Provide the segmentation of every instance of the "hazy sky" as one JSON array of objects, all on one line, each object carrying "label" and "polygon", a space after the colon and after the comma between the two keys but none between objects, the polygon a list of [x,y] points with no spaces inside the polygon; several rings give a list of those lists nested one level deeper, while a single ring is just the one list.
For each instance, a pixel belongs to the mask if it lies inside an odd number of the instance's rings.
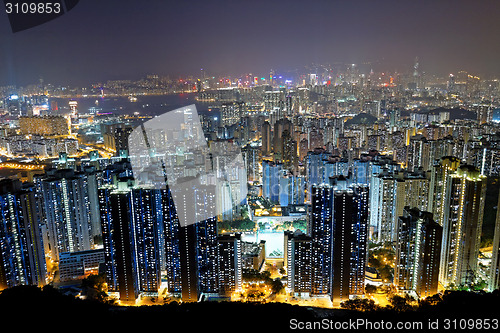
[{"label": "hazy sky", "polygon": [[500,76],[500,0],[467,1],[457,0],[410,1],[402,0],[387,1],[383,0],[358,1],[312,0],[303,1],[255,0],[244,1],[192,0],[169,1],[163,0],[82,0],[75,8],[61,17],[40,26],[16,33],[11,32],[6,14],[0,12],[0,85],[11,84],[23,85],[35,82],[42,76],[46,82],[66,84],[85,84],[112,79],[135,79],[150,73],[178,75],[182,73],[197,74],[201,68],[213,73],[240,74],[245,72],[268,73],[270,69],[285,70],[301,67],[315,62],[324,63],[346,62],[351,63],[371,62],[385,70],[403,71],[410,67],[418,55],[422,70],[430,73],[447,74],[463,69],[475,74]]}]

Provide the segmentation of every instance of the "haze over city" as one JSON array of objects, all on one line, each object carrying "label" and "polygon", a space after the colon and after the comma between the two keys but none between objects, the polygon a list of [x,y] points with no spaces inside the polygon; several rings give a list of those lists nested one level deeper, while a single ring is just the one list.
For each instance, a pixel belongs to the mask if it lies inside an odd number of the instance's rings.
[{"label": "haze over city", "polygon": [[52,2],[4,0],[6,15],[0,14],[0,312],[7,321],[24,311],[36,325],[47,320],[62,327],[61,320],[67,318],[72,326],[80,318],[110,318],[99,325],[158,324],[164,327],[180,321],[189,325],[231,327],[283,328],[362,329],[499,329],[500,272],[500,42],[500,1],[319,1],[204,1],[60,0]]},{"label": "haze over city", "polygon": [[198,75],[200,68],[217,75],[239,75],[243,73],[267,74],[271,68],[280,72],[293,71],[311,64],[364,63],[376,71],[402,72],[412,67],[416,57],[420,58],[421,70],[433,75],[444,75],[462,70],[484,77],[492,77],[500,74],[500,65],[497,60],[500,48],[494,37],[500,28],[496,13],[500,12],[499,1],[317,1],[249,1],[116,1],[101,1],[89,0],[80,2],[74,9],[57,19],[31,29],[12,34],[6,15],[0,15],[0,39],[2,43],[0,58],[1,85],[26,85],[41,78],[55,84],[83,85],[107,80],[122,79],[136,79],[150,73],[165,75]]}]

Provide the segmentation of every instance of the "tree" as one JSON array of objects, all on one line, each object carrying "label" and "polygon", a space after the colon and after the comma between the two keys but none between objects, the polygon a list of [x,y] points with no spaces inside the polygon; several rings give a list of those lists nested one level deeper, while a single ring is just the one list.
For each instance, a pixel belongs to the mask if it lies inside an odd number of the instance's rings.
[{"label": "tree", "polygon": [[442,301],[442,296],[439,294],[434,294],[436,295],[429,296],[424,299],[420,299],[418,303],[419,303],[419,308],[422,309],[434,306],[438,304]]},{"label": "tree", "polygon": [[371,255],[368,261],[369,266],[374,268],[378,269],[382,266],[381,265],[380,261],[376,258],[372,256]]},{"label": "tree", "polygon": [[471,287],[473,291],[478,291],[485,290],[487,286],[487,283],[482,279],[478,282],[473,284]]},{"label": "tree", "polygon": [[361,311],[374,311],[378,309],[379,308],[375,303],[373,300],[365,298],[364,299],[360,298],[355,298],[357,299],[352,299],[345,301],[341,303],[341,307],[348,310]]},{"label": "tree", "polygon": [[365,287],[365,292],[369,294],[371,294],[376,293],[378,289],[377,286],[371,284],[367,284]]},{"label": "tree", "polygon": [[380,277],[384,280],[391,281],[392,281],[393,277],[393,268],[388,265],[386,265],[379,268]]},{"label": "tree", "polygon": [[271,272],[267,270],[264,271],[260,274],[263,280],[270,280],[271,274]]},{"label": "tree", "polygon": [[275,294],[279,293],[284,287],[280,279],[278,278],[276,278],[270,283],[272,292]]},{"label": "tree", "polygon": [[91,299],[95,299],[101,302],[113,302],[108,298],[107,291],[107,287],[106,278],[105,274],[101,274],[97,275],[90,275],[84,279],[82,281],[81,285],[83,290],[86,295],[87,293],[87,298]]},{"label": "tree", "polygon": [[410,304],[412,301],[411,297],[408,296],[402,297],[398,295],[394,295],[389,299],[390,303],[389,308],[398,312],[406,312],[414,309],[412,305]]}]

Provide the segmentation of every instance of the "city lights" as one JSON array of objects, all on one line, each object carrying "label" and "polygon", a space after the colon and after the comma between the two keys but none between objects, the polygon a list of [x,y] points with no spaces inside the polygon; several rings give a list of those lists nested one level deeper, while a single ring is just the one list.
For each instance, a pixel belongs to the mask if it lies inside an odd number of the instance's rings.
[{"label": "city lights", "polygon": [[[441,3],[387,5],[377,2],[356,6],[341,2],[266,3],[266,12],[257,4],[154,4],[118,3],[123,12],[109,10],[116,1],[104,2],[91,10],[87,2],[64,1],[64,17],[33,25],[31,32],[16,33],[15,16],[5,13],[14,32],[2,41],[0,81],[0,300],[18,289],[26,305],[44,303],[28,292],[57,293],[94,309],[83,318],[95,318],[102,309],[117,318],[152,310],[204,323],[212,320],[222,327],[240,318],[239,328],[251,323],[268,332],[261,313],[283,309],[293,329],[317,325],[337,328],[335,320],[357,315],[392,316],[400,320],[429,315],[422,327],[435,327],[434,310],[447,309],[447,315],[470,311],[474,320],[495,308],[469,297],[498,301],[500,278],[500,70],[494,41],[500,31],[494,5],[476,4],[474,16],[470,6],[456,0],[453,18],[433,15],[450,9]],[[211,305],[229,308],[199,320],[193,312]],[[233,316],[231,305],[259,309],[256,316],[246,310]],[[178,318],[155,316],[166,327]],[[51,316],[60,316],[58,306],[50,305]],[[75,312],[71,320],[82,321]]]}]

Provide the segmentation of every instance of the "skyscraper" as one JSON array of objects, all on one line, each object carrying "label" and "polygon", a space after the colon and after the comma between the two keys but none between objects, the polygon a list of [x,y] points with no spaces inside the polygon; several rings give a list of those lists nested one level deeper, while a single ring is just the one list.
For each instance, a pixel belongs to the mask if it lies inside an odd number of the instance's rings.
[{"label": "skyscraper", "polygon": [[330,158],[331,154],[322,150],[317,150],[308,152],[305,160],[306,167],[307,195],[307,200],[311,201],[312,185],[329,184],[329,177],[336,176],[333,174],[329,172],[342,171],[338,168],[335,167],[338,165],[328,164],[329,156]]},{"label": "skyscraper", "polygon": [[309,228],[308,233],[311,238],[311,261],[312,265],[311,270],[311,293],[316,295],[323,294],[328,294],[330,291],[331,278],[332,242],[333,206],[333,189],[330,185],[325,184],[321,185],[313,185],[311,196],[311,210]]},{"label": "skyscraper", "polygon": [[168,187],[161,190],[162,209],[157,213],[161,214],[161,218],[163,222],[163,242],[165,257],[162,266],[162,270],[165,270],[167,283],[168,292],[176,296],[180,297],[182,290],[180,255],[180,224],[170,190]]},{"label": "skyscraper", "polygon": [[407,172],[399,173],[396,182],[396,188],[394,204],[395,204],[392,225],[392,242],[396,242],[398,217],[403,215],[404,207],[408,206],[412,208],[416,208],[423,211],[427,210],[428,202],[429,181],[427,178],[425,173],[420,170],[416,170],[413,172]]},{"label": "skyscraper", "polygon": [[279,183],[279,202],[281,206],[295,205],[299,205],[304,204],[305,196],[305,182],[303,176],[295,176],[291,174],[286,174],[282,173],[284,174],[280,174]]},{"label": "skyscraper", "polygon": [[157,295],[160,284],[161,259],[160,254],[163,233],[162,232],[162,220],[157,212],[162,210],[161,192],[157,189],[137,188],[132,190],[133,220],[135,246],[137,253],[137,271],[139,283],[139,289],[141,293],[148,294]]},{"label": "skyscraper", "polygon": [[435,221],[442,226],[447,217],[448,211],[446,208],[446,199],[449,195],[450,188],[449,184],[451,175],[457,170],[460,164],[460,160],[458,158],[451,156],[444,156],[432,166],[429,187],[428,211],[432,213]]},{"label": "skyscraper", "polygon": [[287,235],[286,244],[285,244],[287,253],[285,265],[287,269],[287,287],[290,292],[297,296],[309,296],[311,292],[312,268],[312,253],[311,248],[312,242],[310,237],[298,230],[293,233],[289,232]]},{"label": "skyscraper", "polygon": [[385,169],[376,176],[372,177],[370,192],[370,216],[371,224],[374,229],[373,239],[377,242],[392,242],[393,228],[396,215],[397,183],[397,177],[386,169]]},{"label": "skyscraper", "polygon": [[370,216],[371,224],[374,228],[374,234],[373,239],[379,242],[396,242],[398,217],[402,215],[405,206],[416,207],[422,210],[427,209],[428,189],[428,180],[423,172],[399,172],[391,173],[388,169],[383,169],[380,173],[371,180],[370,199]]},{"label": "skyscraper", "polygon": [[241,234],[236,234],[234,235],[222,235],[218,237],[218,284],[219,294],[222,296],[230,297],[232,293],[242,290],[242,257]]},{"label": "skyscraper", "polygon": [[133,128],[131,127],[118,127],[115,129],[114,136],[114,148],[116,152],[116,156],[128,156],[129,150],[129,145],[128,141],[130,134],[133,130]]},{"label": "skyscraper", "polygon": [[99,190],[99,195],[106,273],[110,290],[119,292],[121,301],[134,301],[140,293],[147,295],[157,295],[160,284],[160,275],[161,269],[167,267],[173,270],[168,273],[169,291],[175,293],[176,262],[172,255],[174,245],[170,239],[166,239],[167,230],[172,233],[177,230],[171,226],[175,221],[175,215],[170,214],[171,205],[169,205],[168,194],[165,190],[135,186],[133,178],[121,178],[115,184],[102,186]]},{"label": "skyscraper", "polygon": [[408,170],[415,171],[418,167],[422,167],[424,171],[429,170],[431,166],[430,155],[430,146],[427,141],[427,140],[423,135],[419,134],[410,138],[410,142],[407,148],[408,148],[407,158],[408,160]]},{"label": "skyscraper", "polygon": [[262,160],[262,196],[274,202],[279,202],[280,184],[280,176],[283,172],[283,164],[279,163],[275,163],[267,160]]},{"label": "skyscraper", "polygon": [[[494,234],[492,254],[492,258],[488,284],[488,289],[491,291],[498,289],[500,286],[500,209],[497,209],[496,221],[495,225]],[[500,207],[500,194],[499,196],[498,203],[497,207]]]},{"label": "skyscraper", "polygon": [[31,186],[24,188],[19,180],[0,180],[0,289],[22,285],[42,286],[46,284],[46,266],[44,250],[40,227],[40,222],[39,205],[35,197],[35,189]]},{"label": "skyscraper", "polygon": [[53,260],[58,260],[58,252],[70,252],[90,250],[93,246],[92,227],[89,215],[89,205],[88,182],[85,174],[71,169],[52,169],[47,171],[45,175],[36,176],[37,187],[43,200],[43,207],[46,229],[47,227],[47,245]]},{"label": "skyscraper", "polygon": [[221,104],[221,126],[230,126],[236,124],[240,122],[243,115],[243,102],[226,102]]},{"label": "skyscraper", "polygon": [[108,185],[99,189],[99,196],[103,239],[103,243],[105,251],[105,269],[108,287],[110,291],[118,292],[121,301],[130,302],[135,302],[138,296],[139,292],[138,270],[137,263],[138,255],[135,247],[134,218],[134,206],[131,189],[133,185],[133,180],[126,180],[122,179],[116,186]]},{"label": "skyscraper", "polygon": [[411,208],[407,206],[403,211],[403,215],[399,217],[397,233],[398,235],[396,245],[396,258],[394,274],[394,284],[399,290],[415,292],[418,296],[423,297],[429,296],[437,293],[440,255],[442,231],[442,227],[433,221],[431,213],[421,211],[416,208]]},{"label": "skyscraper", "polygon": [[265,121],[262,126],[262,139],[261,137],[262,143],[262,155],[265,156],[269,156],[272,151],[271,140],[272,142],[271,126],[269,122]]},{"label": "skyscraper", "polygon": [[[179,258],[181,281],[181,296],[183,301],[188,302],[196,302],[202,297],[208,297],[218,295],[219,290],[218,273],[218,269],[217,216],[207,216],[206,213],[215,211],[215,195],[208,185],[197,185],[194,189],[194,207],[187,207],[182,211],[177,211],[180,221],[188,221],[187,225],[180,225],[178,238]],[[176,198],[182,200],[182,195],[188,192],[180,190],[181,195]],[[200,221],[193,224],[192,221]]]},{"label": "skyscraper", "polygon": [[442,237],[442,233],[443,227],[432,220],[426,219],[421,225],[417,238],[418,260],[416,276],[417,276],[415,288],[416,292],[419,297],[427,297],[436,294],[438,289],[440,258]]},{"label": "skyscraper", "polygon": [[458,285],[469,285],[475,281],[477,276],[479,248],[484,209],[484,202],[486,187],[485,177],[481,175],[478,170],[471,166],[463,165],[450,177],[449,195],[444,198],[445,216],[443,223],[443,239],[441,255],[440,282],[446,286],[450,284]]},{"label": "skyscraper", "polygon": [[419,212],[410,210],[409,207],[405,207],[403,215],[398,217],[397,238],[395,249],[395,260],[394,279],[393,284],[400,290],[405,290],[407,291],[412,289],[415,276],[414,271],[417,253],[415,247],[419,216]]},{"label": "skyscraper", "polygon": [[86,176],[87,184],[88,203],[89,209],[90,228],[91,232],[90,236],[94,239],[102,235],[101,228],[99,207],[98,192],[98,188],[101,182],[101,173],[97,171],[95,166],[87,166],[83,168],[83,170]]},{"label": "skyscraper", "polygon": [[366,266],[368,213],[368,187],[357,186],[346,190],[335,191],[333,206],[333,245],[332,268],[331,297],[334,304],[339,304],[344,301],[348,300],[351,295],[364,295],[365,270]]}]

